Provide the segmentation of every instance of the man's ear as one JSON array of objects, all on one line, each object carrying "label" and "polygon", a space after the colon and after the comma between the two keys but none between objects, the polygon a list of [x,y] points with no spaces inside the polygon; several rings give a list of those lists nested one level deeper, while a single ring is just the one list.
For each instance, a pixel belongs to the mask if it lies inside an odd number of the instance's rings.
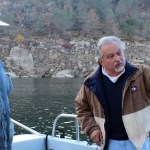
[{"label": "man's ear", "polygon": [[100,58],[98,63],[101,65],[103,64],[103,60],[101,59]]}]

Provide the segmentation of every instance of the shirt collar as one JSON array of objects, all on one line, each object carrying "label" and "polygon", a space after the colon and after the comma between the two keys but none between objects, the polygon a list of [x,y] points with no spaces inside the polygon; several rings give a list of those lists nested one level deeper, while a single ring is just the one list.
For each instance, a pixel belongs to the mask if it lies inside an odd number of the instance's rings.
[{"label": "shirt collar", "polygon": [[118,80],[118,79],[125,71],[125,69],[118,75],[114,77],[111,77],[106,71],[104,67],[102,67],[102,73],[106,76],[114,83]]}]

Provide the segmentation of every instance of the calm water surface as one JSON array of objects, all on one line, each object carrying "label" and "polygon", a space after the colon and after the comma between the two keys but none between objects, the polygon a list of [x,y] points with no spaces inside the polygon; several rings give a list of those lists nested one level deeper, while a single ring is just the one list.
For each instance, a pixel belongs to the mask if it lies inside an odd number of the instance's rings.
[{"label": "calm water surface", "polygon": [[[51,132],[51,128],[53,124],[54,119],[58,114],[63,113],[68,113],[75,114],[74,100],[83,82],[83,78],[64,78],[60,79],[54,78],[16,78],[18,79],[13,79],[13,83],[14,87],[13,93],[10,99],[11,109],[11,117],[16,120],[24,124],[25,125],[30,127],[38,132],[48,134],[46,133]],[[60,120],[58,128],[63,128],[64,130],[67,130],[67,134],[69,137],[70,133],[70,132],[74,132],[74,122],[75,121],[71,120],[72,121],[65,119]],[[21,132],[20,130],[15,127],[16,132]],[[64,124],[65,125],[65,129],[64,128]]]}]

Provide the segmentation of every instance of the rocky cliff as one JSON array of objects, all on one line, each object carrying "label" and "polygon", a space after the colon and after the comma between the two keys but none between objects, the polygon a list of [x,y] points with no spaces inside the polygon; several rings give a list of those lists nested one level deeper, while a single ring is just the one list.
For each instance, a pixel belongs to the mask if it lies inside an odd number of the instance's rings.
[{"label": "rocky cliff", "polygon": [[[43,38],[39,38],[35,37],[30,40],[25,40],[19,43],[14,39],[6,37],[2,37],[0,44],[1,58],[5,63],[6,69],[12,77],[18,77],[85,77],[93,70],[98,66],[94,59],[95,53],[96,40],[82,37],[74,38],[68,41],[61,39]],[[127,48],[125,54],[128,60],[133,63],[141,63],[145,64],[150,65],[150,41],[126,41]]]}]

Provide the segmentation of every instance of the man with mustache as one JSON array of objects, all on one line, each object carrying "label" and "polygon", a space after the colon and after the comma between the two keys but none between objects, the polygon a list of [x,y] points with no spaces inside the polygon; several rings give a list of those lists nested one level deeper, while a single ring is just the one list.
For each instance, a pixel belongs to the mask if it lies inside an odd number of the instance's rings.
[{"label": "man with mustache", "polygon": [[150,142],[149,136],[150,126],[150,121],[149,117],[150,111],[150,67],[143,65],[133,65],[126,61],[124,54],[125,47],[125,43],[115,36],[107,36],[102,38],[98,41],[97,48],[97,61],[99,65],[98,69],[89,75],[85,80],[75,100],[76,110],[77,116],[79,120],[82,129],[90,138],[93,142],[99,145],[100,143],[102,150],[149,150]]}]

